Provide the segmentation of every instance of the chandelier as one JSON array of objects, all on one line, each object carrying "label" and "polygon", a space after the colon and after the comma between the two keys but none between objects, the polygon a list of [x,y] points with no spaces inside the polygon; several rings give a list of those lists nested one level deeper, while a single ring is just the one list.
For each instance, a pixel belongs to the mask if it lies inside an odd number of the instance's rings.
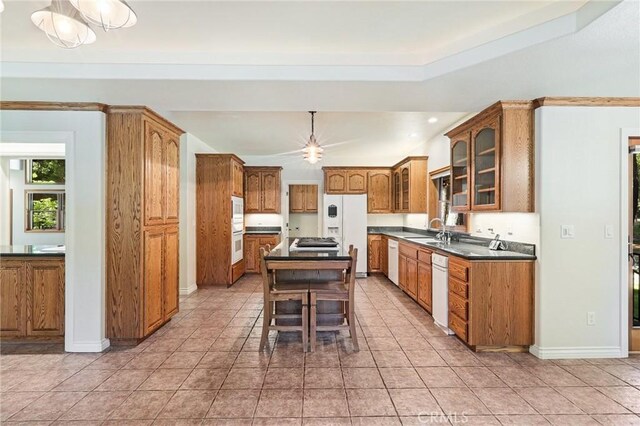
[{"label": "chandelier", "polygon": [[314,130],[314,116],[317,111],[308,111],[311,115],[311,134],[308,141],[303,149],[303,158],[311,164],[317,163],[322,157],[324,149],[319,145],[315,137]]},{"label": "chandelier", "polygon": [[132,26],[138,21],[134,12],[124,0],[52,0],[50,6],[34,12],[31,16],[32,23],[45,33],[48,39],[58,47],[69,49],[76,48],[84,44],[90,44],[96,41],[96,34],[89,24],[101,27],[104,31]]}]

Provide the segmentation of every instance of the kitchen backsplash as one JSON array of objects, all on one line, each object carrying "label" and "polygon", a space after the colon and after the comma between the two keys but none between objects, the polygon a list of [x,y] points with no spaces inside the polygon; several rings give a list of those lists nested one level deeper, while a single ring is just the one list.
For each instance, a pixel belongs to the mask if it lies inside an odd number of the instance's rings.
[{"label": "kitchen backsplash", "polygon": [[493,238],[496,234],[500,234],[500,238],[504,240],[515,241],[539,245],[540,225],[540,219],[539,214],[533,213],[469,213],[469,233],[473,236],[489,238]]}]

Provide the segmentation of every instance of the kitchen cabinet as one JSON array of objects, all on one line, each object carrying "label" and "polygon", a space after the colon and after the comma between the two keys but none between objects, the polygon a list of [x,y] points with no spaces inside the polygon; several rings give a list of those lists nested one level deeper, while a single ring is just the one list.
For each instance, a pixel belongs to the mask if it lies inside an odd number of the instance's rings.
[{"label": "kitchen cabinet", "polygon": [[418,269],[418,263],[416,259],[408,258],[406,260],[406,273],[405,290],[412,299],[417,300],[417,287],[418,281],[417,277]]},{"label": "kitchen cabinet", "polygon": [[250,273],[259,273],[261,265],[260,254],[260,249],[268,245],[272,248],[276,246],[279,242],[280,238],[280,234],[244,234],[244,251],[243,255],[244,259],[245,272]]},{"label": "kitchen cabinet", "polygon": [[426,249],[421,246],[418,251],[417,278],[417,294],[416,301],[425,309],[430,313],[432,312],[432,274],[431,257],[432,251]]},{"label": "kitchen cabinet", "polygon": [[388,277],[389,273],[388,266],[388,237],[384,235],[381,236],[380,253],[380,261],[381,271],[384,275]]},{"label": "kitchen cabinet", "polygon": [[115,343],[137,343],[155,331],[178,312],[178,248],[180,169],[180,137],[183,131],[146,107],[110,106],[107,110],[107,154],[106,297],[107,310],[106,322],[107,336]]},{"label": "kitchen cabinet", "polygon": [[392,203],[392,174],[390,169],[377,169],[368,171],[367,199],[368,203],[368,213],[391,213],[393,208]]},{"label": "kitchen cabinet", "polygon": [[244,169],[243,162],[237,158],[231,157],[232,177],[232,185],[231,192],[232,196],[241,197],[241,199],[244,195]]},{"label": "kitchen cabinet", "polygon": [[452,209],[456,211],[481,211],[534,212],[534,142],[532,134],[532,119],[533,104],[529,101],[500,101],[445,134],[451,139],[452,177]]},{"label": "kitchen cabinet", "polygon": [[289,185],[289,213],[317,213],[318,209],[318,185]]},{"label": "kitchen cabinet", "polygon": [[347,168],[323,167],[325,182],[325,193],[330,194],[363,194],[367,193],[367,169],[363,168]]},{"label": "kitchen cabinet", "polygon": [[382,236],[377,234],[372,235],[368,235],[368,272],[371,273],[382,272],[382,258],[381,254],[382,250]]},{"label": "kitchen cabinet", "polygon": [[7,339],[41,340],[46,339],[59,340],[64,334],[64,305],[65,275],[64,258],[60,258],[26,257],[7,257],[0,259],[0,337]]},{"label": "kitchen cabinet", "polygon": [[280,185],[282,167],[244,167],[245,193],[245,198],[244,211],[247,213],[280,213],[280,202],[281,198]]},{"label": "kitchen cabinet", "polygon": [[491,350],[499,347],[528,346],[533,344],[533,301],[534,263],[523,261],[471,261],[453,256],[449,256],[449,266],[448,283],[449,289],[449,326],[460,339],[475,350]]},{"label": "kitchen cabinet", "polygon": [[[221,285],[230,286],[244,273],[244,261],[232,263],[232,208],[233,182],[237,163],[243,165],[242,160],[231,154],[196,154],[196,282],[197,286]],[[263,205],[262,196],[263,168],[246,168],[244,173],[245,183],[245,211],[251,199],[256,199],[256,193],[259,202],[255,205],[261,209]]]},{"label": "kitchen cabinet", "polygon": [[392,167],[393,173],[393,203],[395,212],[406,213],[427,213],[427,157],[408,157],[404,160]]}]

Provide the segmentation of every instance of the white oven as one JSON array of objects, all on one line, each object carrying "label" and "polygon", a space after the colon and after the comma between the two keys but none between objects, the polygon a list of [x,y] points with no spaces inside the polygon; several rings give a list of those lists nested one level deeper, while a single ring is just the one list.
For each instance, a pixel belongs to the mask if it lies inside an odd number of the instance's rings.
[{"label": "white oven", "polygon": [[243,199],[239,197],[232,197],[232,217],[231,226],[232,236],[231,249],[232,265],[243,259],[243,248],[244,214],[244,206]]},{"label": "white oven", "polygon": [[243,232],[234,232],[232,235],[232,251],[231,255],[232,259],[232,265],[243,259]]}]

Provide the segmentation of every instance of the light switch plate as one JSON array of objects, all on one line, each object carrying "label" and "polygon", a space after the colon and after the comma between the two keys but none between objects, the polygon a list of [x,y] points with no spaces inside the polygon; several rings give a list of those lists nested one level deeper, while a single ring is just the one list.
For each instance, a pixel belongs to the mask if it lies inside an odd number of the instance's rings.
[{"label": "light switch plate", "polygon": [[573,239],[575,236],[575,232],[574,225],[561,225],[561,238],[564,239]]},{"label": "light switch plate", "polygon": [[605,225],[605,236],[604,234],[605,239],[613,239],[614,237],[613,225]]}]

